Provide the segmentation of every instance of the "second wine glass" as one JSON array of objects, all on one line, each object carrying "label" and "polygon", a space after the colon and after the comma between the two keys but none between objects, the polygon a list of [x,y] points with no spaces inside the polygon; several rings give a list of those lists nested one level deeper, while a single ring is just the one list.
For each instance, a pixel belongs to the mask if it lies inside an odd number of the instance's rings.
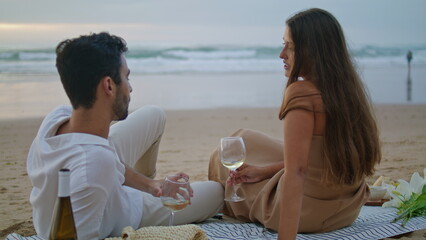
[{"label": "second wine glass", "polygon": [[[221,163],[230,170],[234,171],[243,164],[246,156],[246,151],[244,142],[241,137],[225,137],[221,138],[220,145],[220,153]],[[242,201],[246,198],[241,197],[237,195],[235,190],[235,186],[232,186],[232,196],[225,198],[225,201],[236,202]]]},{"label": "second wine glass", "polygon": [[174,218],[174,213],[183,210],[189,203],[189,191],[190,187],[189,178],[185,176],[177,175],[170,175],[165,178],[164,184],[162,186],[162,193],[160,197],[163,205],[170,210],[169,226],[173,226]]}]

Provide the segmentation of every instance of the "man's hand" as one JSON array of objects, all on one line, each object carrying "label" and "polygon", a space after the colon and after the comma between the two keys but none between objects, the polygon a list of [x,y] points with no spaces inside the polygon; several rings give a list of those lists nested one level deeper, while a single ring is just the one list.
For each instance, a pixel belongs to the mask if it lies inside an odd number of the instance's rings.
[{"label": "man's hand", "polygon": [[[137,172],[132,168],[125,164],[126,171],[125,172],[125,180],[124,185],[149,193],[155,197],[160,197],[162,194],[162,187],[165,181],[164,179],[158,180],[154,180],[147,177]],[[189,176],[186,174],[181,172],[172,176],[170,180],[177,180],[180,178],[184,178],[189,179]],[[185,199],[190,200],[190,197],[193,197],[193,190],[189,183],[185,187],[188,192]]]},{"label": "man's hand", "polygon": [[146,191],[155,197],[160,197],[162,192],[161,189],[162,183],[163,185],[164,180],[152,180],[152,181],[150,185]]},{"label": "man's hand", "polygon": [[193,190],[190,185],[189,180],[189,176],[184,173],[181,173],[173,175],[168,175],[166,178],[162,183],[160,196],[163,197],[173,198],[180,201],[186,200],[190,203],[190,198],[193,197]]},{"label": "man's hand", "polygon": [[[166,177],[173,181],[177,181],[182,178],[185,179],[187,179],[189,183],[189,176],[186,174],[182,172],[179,173],[174,175],[170,175]],[[189,195],[188,197],[193,197],[193,190],[190,185],[191,184],[186,184],[188,185],[184,185],[187,190],[187,191]]]}]

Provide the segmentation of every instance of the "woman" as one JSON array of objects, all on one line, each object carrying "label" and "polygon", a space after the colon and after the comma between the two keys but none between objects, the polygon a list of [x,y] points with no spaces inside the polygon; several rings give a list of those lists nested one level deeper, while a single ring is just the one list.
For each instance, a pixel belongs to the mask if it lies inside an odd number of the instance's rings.
[{"label": "woman", "polygon": [[234,184],[242,183],[237,194],[247,199],[239,203],[226,202],[225,213],[243,221],[260,222],[266,227],[279,232],[279,239],[295,239],[297,232],[326,232],[350,225],[357,217],[361,208],[370,194],[364,178],[373,174],[375,165],[380,162],[381,155],[378,131],[367,95],[361,81],[352,64],[341,27],[337,20],[328,12],[320,9],[311,9],[298,13],[286,21],[286,29],[284,35],[284,46],[280,55],[283,60],[285,75],[288,80],[279,116],[283,122],[284,142],[261,133],[250,130],[239,130],[234,135],[244,138],[247,150],[246,163],[229,176],[229,172],[221,166],[217,151],[213,153],[209,168],[209,178],[223,184],[227,181],[226,191]]}]

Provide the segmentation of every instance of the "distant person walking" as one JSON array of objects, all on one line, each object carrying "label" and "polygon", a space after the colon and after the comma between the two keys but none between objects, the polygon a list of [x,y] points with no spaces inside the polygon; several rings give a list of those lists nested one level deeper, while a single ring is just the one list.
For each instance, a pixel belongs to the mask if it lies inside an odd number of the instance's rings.
[{"label": "distant person walking", "polygon": [[412,59],[412,52],[409,50],[407,54],[407,60],[409,64],[410,64],[410,63]]},{"label": "distant person walking", "polygon": [[407,58],[409,70],[410,70],[410,64],[412,60],[413,56],[411,51],[409,50],[407,53],[407,57],[406,55]]},{"label": "distant person walking", "polygon": [[411,83],[412,85],[411,76],[411,63],[413,56],[412,52],[409,50],[406,55],[408,63],[408,68],[407,85],[407,101],[411,101]]}]

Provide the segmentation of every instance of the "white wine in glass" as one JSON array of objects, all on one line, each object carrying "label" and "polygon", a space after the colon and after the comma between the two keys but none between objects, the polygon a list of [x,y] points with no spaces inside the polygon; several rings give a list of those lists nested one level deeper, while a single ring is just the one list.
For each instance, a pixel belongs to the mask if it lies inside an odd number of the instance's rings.
[{"label": "white wine in glass", "polygon": [[[246,155],[246,151],[244,142],[241,137],[225,137],[221,138],[220,145],[220,153],[221,163],[230,170],[234,171],[241,166],[244,162]],[[237,195],[235,190],[235,186],[233,186],[232,193],[231,197],[226,197],[224,201],[237,202],[242,201],[246,198],[240,197]]]},{"label": "white wine in glass", "polygon": [[190,187],[189,178],[185,176],[177,175],[171,175],[167,176],[162,187],[162,193],[160,197],[164,207],[168,208],[170,211],[169,226],[173,226],[174,217],[174,213],[183,210],[189,203],[189,194],[188,190]]}]

